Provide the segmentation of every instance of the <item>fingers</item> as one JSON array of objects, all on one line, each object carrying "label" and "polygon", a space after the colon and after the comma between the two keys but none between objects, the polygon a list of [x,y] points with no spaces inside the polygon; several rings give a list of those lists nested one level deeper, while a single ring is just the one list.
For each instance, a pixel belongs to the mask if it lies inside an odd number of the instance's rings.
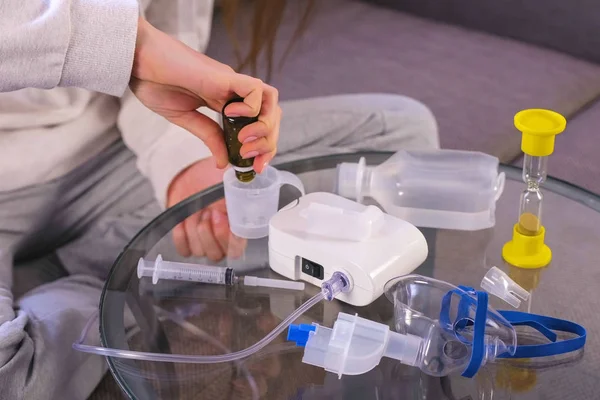
[{"label": "fingers", "polygon": [[[244,88],[247,92],[242,92],[235,90],[237,94],[244,98],[244,102],[231,103],[225,110],[225,114],[232,117],[241,116],[258,116],[258,121],[243,128],[238,136],[238,140],[243,143],[241,150],[242,157],[249,158],[260,156],[258,162],[255,161],[255,168],[260,173],[265,162],[269,162],[275,155],[277,143],[279,138],[279,129],[282,112],[278,104],[279,96],[277,89],[251,77],[249,81],[246,76],[242,81],[248,85],[257,85],[261,88]],[[269,154],[266,158],[264,154]]]},{"label": "fingers", "polygon": [[242,116],[251,117],[260,116],[263,103],[263,93],[267,87],[260,79],[255,78],[242,74],[235,74],[230,84],[233,92],[245,100],[242,102],[231,103],[225,110],[225,115],[232,117]]},{"label": "fingers", "polygon": [[205,251],[206,257],[213,261],[218,261],[224,257],[224,253],[217,240],[214,234],[212,229],[211,222],[213,211],[211,210],[205,210],[203,213],[204,218],[202,220],[201,224],[199,224],[197,228],[198,236],[201,242],[202,246]]},{"label": "fingers", "polygon": [[[273,110],[273,115],[269,118],[273,118],[273,122],[264,123],[260,121],[246,127],[240,132],[239,139],[243,144],[240,150],[242,156],[251,155],[255,155],[254,168],[260,174],[269,162],[275,157],[277,149],[277,144],[279,139],[280,127],[282,112],[280,107],[276,105]],[[270,128],[268,124],[272,124]]]},{"label": "fingers", "polygon": [[217,243],[220,251],[220,257],[226,256],[234,259],[242,256],[245,250],[247,241],[238,237],[231,233],[227,216],[224,211],[224,205],[222,208],[220,204],[211,209],[211,220],[212,234],[216,243]]},{"label": "fingers", "polygon": [[234,236],[230,231],[228,220],[226,214],[217,209],[212,209],[212,225],[214,236],[223,254],[234,258],[238,258],[242,255],[243,251],[237,243]]},{"label": "fingers", "polygon": [[191,132],[205,143],[215,158],[217,163],[217,168],[225,168],[228,164],[228,157],[226,148],[223,139],[222,131],[219,125],[212,119],[194,110],[185,112],[169,117],[169,121]]},{"label": "fingers", "polygon": [[[207,213],[205,211],[194,214],[186,219],[183,223],[185,228],[185,233],[187,237],[187,241],[190,250],[193,256],[199,257],[203,257],[205,254],[201,239],[198,231],[198,227],[207,217]],[[207,218],[211,218],[209,214]]]},{"label": "fingers", "polygon": [[276,151],[275,151],[255,157],[254,162],[253,168],[258,174],[262,173],[265,169],[271,162],[275,155]]},{"label": "fingers", "polygon": [[247,245],[247,240],[238,237],[231,233],[230,230],[227,216],[225,212],[224,204],[218,203],[213,207],[191,216],[182,223],[176,226],[173,232],[173,236],[176,248],[179,254],[185,257],[193,256],[198,257],[206,257],[213,261],[219,261],[226,256],[233,258],[238,258],[243,255]]},{"label": "fingers", "polygon": [[174,228],[173,233],[173,238],[176,249],[179,254],[183,257],[189,257],[191,254],[190,248],[187,240],[187,236],[185,232],[184,224],[179,224]]},{"label": "fingers", "polygon": [[238,237],[231,233],[230,234],[229,241],[227,250],[227,254],[230,258],[235,259],[242,257],[245,251],[247,244],[247,240]]},{"label": "fingers", "polygon": [[[270,151],[262,154],[261,155],[259,151],[259,156],[255,157],[254,164],[254,168],[258,173],[262,173],[268,164],[272,161],[276,154],[280,128],[281,118],[281,110],[279,106],[277,106],[278,117],[272,137],[266,138],[266,142],[273,141],[274,145],[271,147],[269,142],[268,148],[272,148]],[[248,151],[258,151],[258,150],[250,148]],[[259,143],[255,146],[259,147],[262,144]],[[262,145],[265,148],[264,142]]]}]

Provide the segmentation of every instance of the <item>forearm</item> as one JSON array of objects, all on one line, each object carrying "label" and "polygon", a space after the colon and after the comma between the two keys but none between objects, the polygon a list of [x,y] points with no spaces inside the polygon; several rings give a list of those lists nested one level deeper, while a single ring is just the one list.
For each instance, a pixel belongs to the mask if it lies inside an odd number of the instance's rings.
[{"label": "forearm", "polygon": [[[161,206],[166,206],[168,188],[173,179],[186,168],[200,160],[207,160],[211,155],[210,150],[201,140],[152,111],[143,104],[129,90],[122,98],[122,105],[119,116],[118,125],[126,145],[138,156],[138,168],[151,182],[155,191],[155,195]],[[153,0],[142,12],[143,18],[138,25],[138,39],[132,75],[136,77],[150,77],[156,73],[152,69],[153,63],[144,61],[150,43],[165,39],[164,33],[181,41],[194,50],[202,50],[206,44],[212,13],[212,0]],[[220,123],[220,115],[204,107],[201,111],[214,120]],[[167,17],[180,14],[179,18]],[[202,42],[199,48],[197,41]],[[214,165],[215,171],[220,172]]]},{"label": "forearm", "polygon": [[119,96],[125,91],[129,82],[136,43],[139,13],[137,0],[1,0],[0,5],[0,92],[12,91],[30,87],[48,89],[60,86],[72,86]]},{"label": "forearm", "polygon": [[[126,145],[136,154],[138,169],[151,181],[157,200],[161,206],[165,208],[167,201],[167,190],[173,178],[183,170],[199,160],[208,158],[212,155],[206,145],[198,138],[145,107],[131,92],[127,91],[122,100],[122,105],[118,120],[118,126]],[[218,115],[207,109],[202,110],[212,118],[217,119]]]}]

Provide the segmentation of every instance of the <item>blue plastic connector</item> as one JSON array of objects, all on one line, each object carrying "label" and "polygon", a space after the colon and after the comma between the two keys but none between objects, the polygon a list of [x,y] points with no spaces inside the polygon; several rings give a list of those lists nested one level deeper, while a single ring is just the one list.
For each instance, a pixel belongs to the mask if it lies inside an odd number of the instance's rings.
[{"label": "blue plastic connector", "polygon": [[300,325],[291,324],[288,330],[287,340],[296,342],[296,346],[304,347],[308,340],[310,332],[316,331],[316,326],[307,324],[298,324]]}]

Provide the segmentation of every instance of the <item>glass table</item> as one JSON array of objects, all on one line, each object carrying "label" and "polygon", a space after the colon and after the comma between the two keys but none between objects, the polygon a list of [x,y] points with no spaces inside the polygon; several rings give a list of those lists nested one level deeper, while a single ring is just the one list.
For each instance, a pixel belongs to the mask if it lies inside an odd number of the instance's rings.
[{"label": "glass table", "polygon": [[[301,362],[303,350],[281,336],[255,356],[237,363],[209,364],[165,363],[109,358],[108,362],[115,379],[128,397],[139,399],[383,399],[431,399],[464,400],[487,399],[591,399],[600,396],[600,339],[593,334],[600,328],[600,319],[594,310],[600,309],[600,267],[600,197],[564,182],[550,178],[544,186],[545,200],[543,220],[547,230],[547,241],[555,256],[550,266],[536,270],[524,270],[508,266],[501,259],[501,247],[510,237],[517,215],[520,190],[524,190],[519,168],[500,166],[507,176],[504,192],[497,204],[495,228],[475,232],[422,229],[429,245],[429,256],[415,273],[477,288],[486,270],[495,265],[501,267],[532,294],[529,301],[520,305],[523,310],[571,320],[583,324],[589,332],[585,350],[558,360],[521,360],[487,365],[472,380],[456,376],[433,378],[388,358],[367,374],[341,378]],[[215,186],[197,194],[160,215],[139,233],[119,256],[106,283],[100,305],[100,333],[103,346],[142,351],[205,355],[241,350],[256,342],[319,289],[309,286],[301,292],[239,286],[232,287],[163,280],[154,286],[149,278],[137,278],[136,267],[140,256],[152,260],[160,253],[164,259],[188,262],[207,262],[196,258],[185,259],[178,255],[172,242],[171,229],[185,219],[223,197],[223,186]],[[292,162],[277,167],[295,173],[304,181],[307,192],[333,190],[335,169],[339,162],[357,162],[362,155],[372,166],[384,161],[393,153],[359,153],[329,156]],[[297,322],[316,322],[331,327],[340,311],[356,313],[363,317],[390,324],[393,317],[393,305],[383,296],[367,307],[355,308],[337,301],[318,304]],[[220,262],[235,269],[238,275],[277,277],[268,266],[267,238],[249,241],[242,257]],[[287,204],[299,196],[295,189],[283,187],[279,206]],[[508,305],[492,297],[492,305],[499,309],[510,309]]]}]

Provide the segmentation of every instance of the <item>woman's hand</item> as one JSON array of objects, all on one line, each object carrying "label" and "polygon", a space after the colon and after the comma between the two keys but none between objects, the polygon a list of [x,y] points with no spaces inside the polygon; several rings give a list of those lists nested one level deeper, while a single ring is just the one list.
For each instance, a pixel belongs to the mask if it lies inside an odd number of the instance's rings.
[{"label": "woman's hand", "polygon": [[259,121],[249,125],[240,132],[238,139],[244,144],[241,149],[241,154],[248,158],[255,157],[254,168],[259,174],[275,155],[281,116],[281,110],[278,104],[278,93],[276,89],[255,78],[237,73],[233,69],[198,52],[155,28],[141,17],[138,26],[138,35],[130,88],[145,106],[200,138],[209,148],[215,157],[218,168],[225,168],[229,162],[221,128],[213,120],[198,112],[198,108],[205,106],[220,113],[227,101],[236,96],[244,98],[244,102],[230,104],[224,112],[229,116],[258,116]]},{"label": "woman's hand", "polygon": [[[225,204],[224,200],[220,200],[201,211],[190,216],[184,221],[175,227],[173,231],[173,238],[178,253],[185,257],[193,256],[200,257],[205,256],[214,261],[218,261],[225,257],[239,258],[244,252],[246,245],[246,240],[237,237],[230,232]],[[170,184],[167,196],[167,208],[172,206],[194,194],[209,187],[222,182],[223,171],[216,168],[214,159],[210,158],[199,161],[186,169],[176,176]]]}]

